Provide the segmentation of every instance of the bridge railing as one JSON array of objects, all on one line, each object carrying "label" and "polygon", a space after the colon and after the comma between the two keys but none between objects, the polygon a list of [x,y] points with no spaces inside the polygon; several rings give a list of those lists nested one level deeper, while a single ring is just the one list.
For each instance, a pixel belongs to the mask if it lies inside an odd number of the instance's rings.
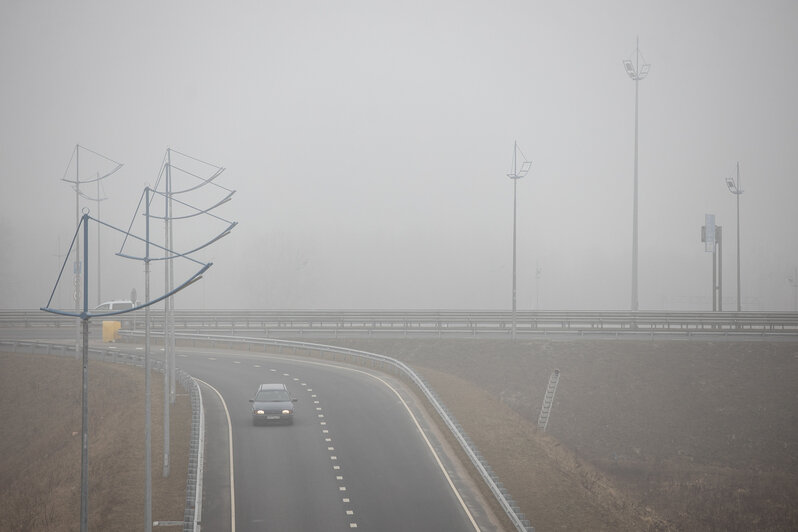
[{"label": "bridge railing", "polygon": [[[231,333],[257,332],[266,336],[283,336],[296,334],[337,335],[464,336],[501,336],[511,334],[513,320],[511,311],[459,310],[178,310],[174,314],[175,327],[185,331]],[[519,311],[516,316],[516,334],[526,336],[563,333],[590,334],[676,334],[689,335],[706,333],[728,335],[737,334],[756,335],[798,334],[798,312],[704,312],[662,311]],[[77,320],[35,310],[0,310],[0,327],[66,327],[75,325]],[[143,327],[144,312],[139,311],[120,317],[126,330]],[[152,309],[151,324],[155,330],[163,328],[163,309]]]}]

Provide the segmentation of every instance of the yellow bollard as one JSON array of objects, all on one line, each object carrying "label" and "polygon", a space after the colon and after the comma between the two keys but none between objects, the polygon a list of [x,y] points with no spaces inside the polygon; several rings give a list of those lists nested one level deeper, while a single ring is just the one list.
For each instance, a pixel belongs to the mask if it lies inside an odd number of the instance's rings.
[{"label": "yellow bollard", "polygon": [[121,321],[102,321],[102,336],[103,342],[114,342],[120,338],[118,332],[121,327]]}]

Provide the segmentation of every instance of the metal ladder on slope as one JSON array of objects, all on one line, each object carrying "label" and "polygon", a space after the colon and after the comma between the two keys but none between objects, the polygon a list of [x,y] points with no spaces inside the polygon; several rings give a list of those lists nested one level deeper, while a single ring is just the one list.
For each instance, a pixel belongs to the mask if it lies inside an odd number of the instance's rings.
[{"label": "metal ladder on slope", "polygon": [[544,399],[539,416],[537,427],[545,432],[548,422],[553,404],[553,402],[560,376],[560,370],[556,368],[550,377]]}]

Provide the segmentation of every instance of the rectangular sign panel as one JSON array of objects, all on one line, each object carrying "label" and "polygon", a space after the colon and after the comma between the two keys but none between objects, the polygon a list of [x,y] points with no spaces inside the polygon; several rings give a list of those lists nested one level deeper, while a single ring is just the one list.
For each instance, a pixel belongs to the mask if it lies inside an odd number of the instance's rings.
[{"label": "rectangular sign panel", "polygon": [[715,241],[715,214],[705,214],[705,251],[708,252],[714,251]]}]

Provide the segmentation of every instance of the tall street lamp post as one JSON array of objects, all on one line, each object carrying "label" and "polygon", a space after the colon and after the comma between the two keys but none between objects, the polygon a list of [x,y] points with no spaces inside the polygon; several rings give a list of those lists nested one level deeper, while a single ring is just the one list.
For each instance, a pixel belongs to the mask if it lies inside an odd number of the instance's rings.
[{"label": "tall street lamp post", "polygon": [[795,267],[794,273],[792,277],[788,278],[788,282],[789,282],[793,289],[793,311],[798,312],[798,267]]},{"label": "tall street lamp post", "polygon": [[630,59],[623,60],[623,64],[627,74],[635,83],[635,130],[634,153],[634,188],[633,211],[633,232],[632,255],[632,274],[631,311],[637,311],[639,307],[638,302],[638,82],[646,77],[649,73],[650,65],[646,63],[640,64],[639,37],[636,42],[635,60],[634,64]]},{"label": "tall street lamp post", "polygon": [[736,231],[737,245],[737,311],[741,312],[741,287],[740,264],[740,196],[745,192],[741,189],[740,180],[740,169],[739,162],[737,162],[737,175],[736,182],[734,178],[726,178],[726,183],[730,192],[736,196],[737,218],[737,227]]},{"label": "tall street lamp post", "polygon": [[[513,341],[516,336],[516,237],[516,223],[517,203],[516,199],[517,183],[518,179],[523,178],[528,172],[531,166],[531,161],[527,161],[525,156],[518,146],[514,141],[513,162],[513,172],[506,175],[513,180],[514,189],[513,212],[513,262],[512,285],[512,329],[511,333]],[[520,168],[518,168],[518,160],[517,156],[520,151],[522,159]]]}]

